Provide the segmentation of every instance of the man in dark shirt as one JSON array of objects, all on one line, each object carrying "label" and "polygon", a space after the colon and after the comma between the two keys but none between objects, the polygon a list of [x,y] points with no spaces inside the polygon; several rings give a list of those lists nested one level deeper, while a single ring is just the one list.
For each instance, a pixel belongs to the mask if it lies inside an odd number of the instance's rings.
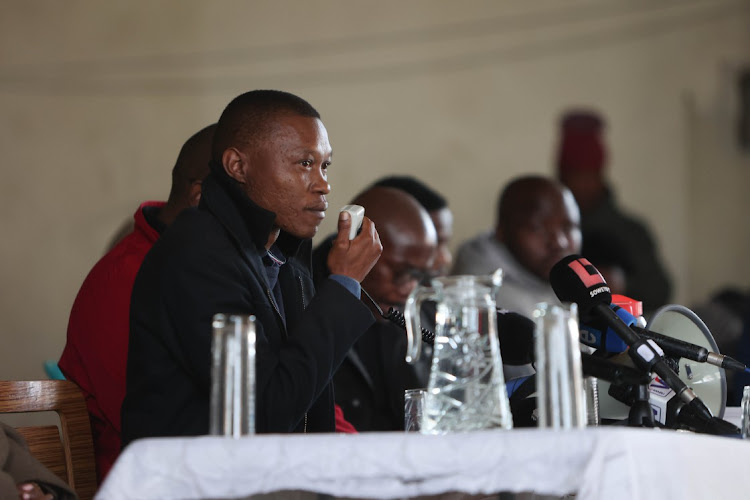
[{"label": "man in dark shirt", "polygon": [[[362,300],[375,314],[378,319],[356,343],[334,377],[336,401],[341,407],[347,420],[359,431],[390,431],[404,429],[404,390],[408,388],[423,387],[426,381],[419,381],[413,368],[405,363],[406,335],[404,330],[381,317],[377,309],[387,312],[392,306],[402,312],[407,298],[421,280],[430,274],[437,250],[437,238],[435,229],[426,210],[410,195],[398,189],[377,186],[368,189],[356,197],[351,203],[365,207],[365,212],[377,226],[383,242],[383,255],[362,283],[363,290],[370,295]],[[317,281],[324,281],[332,270],[324,264],[330,261],[332,239],[328,239],[315,249],[314,260]]]},{"label": "man in dark shirt", "polygon": [[339,233],[328,261],[333,276],[315,290],[310,269],[311,241],[328,208],[326,197],[330,190],[327,178],[332,152],[320,115],[309,103],[290,93],[270,91],[251,91],[235,98],[223,111],[214,136],[209,176],[204,181],[199,208],[183,211],[147,255],[137,277],[131,301],[131,323],[127,375],[127,391],[122,410],[123,444],[140,437],[207,434],[209,425],[211,319],[217,313],[254,315],[256,319],[256,432],[332,432],[334,428],[334,405],[331,378],[351,346],[374,321],[371,313],[359,300],[359,284],[375,263],[383,249],[373,223],[365,217],[359,237],[348,240],[350,220],[346,215],[339,216]]}]

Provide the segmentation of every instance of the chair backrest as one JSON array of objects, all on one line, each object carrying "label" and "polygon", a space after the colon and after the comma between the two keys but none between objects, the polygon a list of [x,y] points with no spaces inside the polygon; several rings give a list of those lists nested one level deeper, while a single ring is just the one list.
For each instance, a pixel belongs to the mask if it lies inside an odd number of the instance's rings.
[{"label": "chair backrest", "polygon": [[65,380],[39,380],[37,381],[0,381],[0,413],[21,413],[45,411],[56,411],[60,419],[61,427],[51,426],[19,427],[17,429],[25,438],[34,457],[69,484],[77,493],[82,500],[92,500],[97,488],[93,443],[89,417],[83,395],[75,383]]}]

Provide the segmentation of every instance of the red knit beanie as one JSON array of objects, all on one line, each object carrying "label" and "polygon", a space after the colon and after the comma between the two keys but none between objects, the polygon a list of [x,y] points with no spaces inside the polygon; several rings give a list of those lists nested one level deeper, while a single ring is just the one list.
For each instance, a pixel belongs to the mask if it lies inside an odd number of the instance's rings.
[{"label": "red knit beanie", "polygon": [[601,135],[605,122],[597,112],[576,110],[564,114],[561,120],[561,133],[557,165],[560,173],[576,171],[580,172],[584,171],[593,172],[601,171],[606,165],[607,154]]}]

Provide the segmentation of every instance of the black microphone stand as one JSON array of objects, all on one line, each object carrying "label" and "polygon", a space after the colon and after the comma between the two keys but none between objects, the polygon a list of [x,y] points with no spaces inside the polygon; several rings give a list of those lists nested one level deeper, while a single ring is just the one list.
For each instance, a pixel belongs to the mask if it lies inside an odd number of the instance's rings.
[{"label": "black microphone stand", "polygon": [[638,367],[655,373],[674,391],[681,402],[679,414],[683,419],[690,421],[692,427],[702,432],[717,434],[739,434],[740,430],[732,424],[713,416],[708,408],[695,394],[677,375],[663,358],[663,352],[648,341],[640,337],[624,323],[620,319],[607,304],[600,303],[594,306],[601,316],[610,318],[609,324],[622,340],[629,345],[628,353]]},{"label": "black microphone stand", "polygon": [[641,384],[634,387],[635,391],[635,399],[631,405],[628,417],[628,426],[635,427],[642,427],[653,428],[655,423],[652,409],[649,403],[649,393],[648,384]]}]

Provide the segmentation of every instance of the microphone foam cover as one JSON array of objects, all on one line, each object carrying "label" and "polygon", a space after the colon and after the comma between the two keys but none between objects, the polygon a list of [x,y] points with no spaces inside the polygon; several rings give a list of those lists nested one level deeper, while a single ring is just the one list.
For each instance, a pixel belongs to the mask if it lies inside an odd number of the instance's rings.
[{"label": "microphone foam cover", "polygon": [[573,302],[578,304],[579,314],[582,321],[586,321],[590,318],[592,309],[599,304],[609,305],[611,301],[611,291],[601,274],[588,260],[579,255],[572,254],[564,258],[554,265],[550,272],[550,283],[555,293],[561,302]]}]

